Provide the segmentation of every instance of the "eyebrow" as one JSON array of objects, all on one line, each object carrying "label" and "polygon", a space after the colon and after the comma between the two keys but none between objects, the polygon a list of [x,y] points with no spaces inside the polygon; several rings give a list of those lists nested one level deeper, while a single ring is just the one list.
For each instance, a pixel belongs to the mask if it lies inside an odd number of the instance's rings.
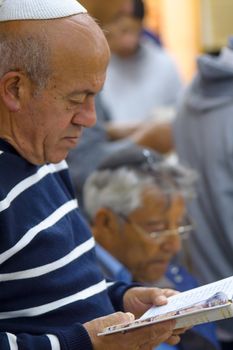
[{"label": "eyebrow", "polygon": [[85,94],[86,95],[96,95],[102,91],[103,89],[103,85],[100,90],[97,92],[95,92],[91,90],[83,90],[85,91],[76,90],[72,92],[67,95],[68,98],[71,98],[76,96]]}]

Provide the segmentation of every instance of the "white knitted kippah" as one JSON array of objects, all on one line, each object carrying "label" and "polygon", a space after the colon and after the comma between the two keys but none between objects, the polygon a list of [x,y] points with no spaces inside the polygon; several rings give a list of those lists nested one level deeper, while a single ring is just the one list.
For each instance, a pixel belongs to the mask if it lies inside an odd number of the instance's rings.
[{"label": "white knitted kippah", "polygon": [[86,9],[76,0],[0,0],[0,22],[10,21],[17,20],[35,20],[52,19],[66,17],[81,13],[87,13]]}]

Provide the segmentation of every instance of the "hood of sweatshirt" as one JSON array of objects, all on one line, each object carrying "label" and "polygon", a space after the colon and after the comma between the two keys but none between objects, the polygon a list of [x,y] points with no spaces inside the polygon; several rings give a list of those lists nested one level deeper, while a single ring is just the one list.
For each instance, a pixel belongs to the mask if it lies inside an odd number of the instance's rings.
[{"label": "hood of sweatshirt", "polygon": [[[226,60],[224,51],[218,56],[202,55],[197,60],[198,73],[191,84],[186,91],[184,100],[186,105],[193,110],[197,112],[220,107],[218,106],[226,105],[233,102],[233,51],[226,48],[228,56]],[[199,116],[199,112],[195,115]]]}]

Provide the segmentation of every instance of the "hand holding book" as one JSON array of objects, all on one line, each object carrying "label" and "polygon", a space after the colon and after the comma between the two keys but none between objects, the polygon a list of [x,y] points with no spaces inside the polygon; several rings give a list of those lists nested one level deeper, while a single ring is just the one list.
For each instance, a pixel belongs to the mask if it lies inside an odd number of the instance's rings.
[{"label": "hand holding book", "polygon": [[232,290],[233,292],[233,276],[225,279],[200,287],[175,295],[170,297],[168,304],[158,307],[153,307],[150,309],[140,318],[128,323],[119,325],[114,325],[106,328],[98,335],[106,335],[119,332],[125,332],[137,328],[149,325],[171,319],[176,319],[176,328],[184,328],[194,326],[194,325],[226,318],[233,317]]}]

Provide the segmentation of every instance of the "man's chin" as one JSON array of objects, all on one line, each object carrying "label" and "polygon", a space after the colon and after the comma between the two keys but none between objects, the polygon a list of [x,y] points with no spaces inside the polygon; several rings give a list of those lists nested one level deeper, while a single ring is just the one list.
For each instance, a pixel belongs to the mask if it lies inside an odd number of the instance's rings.
[{"label": "man's chin", "polygon": [[68,142],[70,143],[65,146],[67,147],[61,147],[59,151],[58,148],[52,153],[48,155],[47,161],[50,163],[55,163],[55,164],[60,162],[65,159],[66,159],[70,151],[72,151],[72,149],[75,149],[78,144],[80,139],[79,138],[75,140],[77,141]]},{"label": "man's chin", "polygon": [[59,163],[67,158],[69,150],[64,151],[64,150],[58,153],[57,152],[51,155],[48,155],[47,160],[46,158],[46,163],[50,163],[55,164]]}]

